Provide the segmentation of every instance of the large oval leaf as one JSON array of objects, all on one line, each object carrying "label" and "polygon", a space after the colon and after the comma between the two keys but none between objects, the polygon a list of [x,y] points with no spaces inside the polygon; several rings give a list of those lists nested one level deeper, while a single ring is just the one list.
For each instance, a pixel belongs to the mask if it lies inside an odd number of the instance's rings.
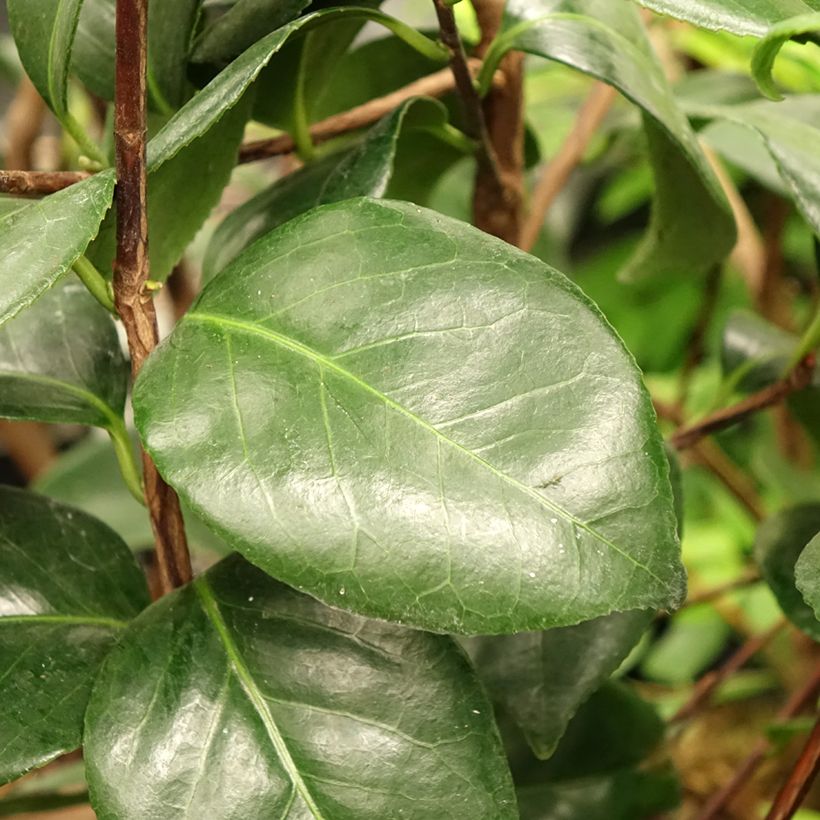
[{"label": "large oval leaf", "polygon": [[149,603],[145,582],[129,550],[113,532],[90,516],[36,495],[9,488],[0,488],[0,700],[0,782],[6,782],[79,746],[84,711],[98,667],[128,621]]},{"label": "large oval leaf", "polygon": [[820,622],[797,588],[795,581],[795,566],[807,544],[820,530],[820,504],[805,504],[782,511],[768,519],[759,529],[755,544],[755,556],[765,580],[769,584],[785,615],[797,626],[816,640],[820,641]]},{"label": "large oval leaf", "polygon": [[491,696],[502,705],[524,734],[536,756],[544,760],[553,754],[569,723],[579,708],[614,672],[635,646],[653,618],[653,613],[639,611],[614,614],[574,626],[542,631],[470,639],[466,645]]},{"label": "large oval leaf", "polygon": [[734,222],[729,206],[685,116],[678,105],[631,2],[624,0],[512,0],[506,6],[505,30],[489,51],[482,70],[482,83],[486,86],[501,55],[509,49],[519,50],[569,65],[617,88],[643,110],[648,147],[656,183],[652,217],[647,235],[622,273],[625,277],[638,279],[648,275],[704,273],[728,254],[735,242]]},{"label": "large oval leaf", "polygon": [[114,322],[75,277],[50,290],[30,308],[0,329],[0,417],[92,425],[110,429],[123,427],[122,417],[128,380],[129,366],[122,354]]},{"label": "large oval leaf", "polygon": [[511,820],[517,816],[511,780],[488,702],[465,657],[451,640],[334,611],[271,580],[236,555],[147,610],[126,633],[99,676],[86,718],[85,751],[92,802],[100,818],[155,820],[190,817],[250,820],[275,817],[365,820],[446,818]]},{"label": "large oval leaf", "polygon": [[809,542],[799,556],[795,569],[796,584],[805,601],[813,610],[818,621],[820,621],[820,533],[817,534]]},{"label": "large oval leaf", "polygon": [[0,326],[40,296],[70,269],[96,235],[102,221],[112,202],[115,180],[114,171],[106,171],[57,193],[0,217],[0,257],[3,261],[0,277]]},{"label": "large oval leaf", "polygon": [[135,388],[137,427],[165,477],[221,535],[270,573],[325,600],[368,614],[442,631],[496,633],[571,624],[616,610],[675,606],[684,592],[667,462],[650,403],[633,361],[595,307],[561,273],[476,229],[405,203],[353,200],[317,209],[262,238],[212,282],[166,343],[152,356]]}]

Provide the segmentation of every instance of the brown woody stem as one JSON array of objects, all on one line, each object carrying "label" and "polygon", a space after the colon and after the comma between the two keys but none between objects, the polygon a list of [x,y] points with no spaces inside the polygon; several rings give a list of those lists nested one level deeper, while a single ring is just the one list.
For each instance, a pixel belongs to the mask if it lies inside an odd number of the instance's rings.
[{"label": "brown woody stem", "polygon": [[86,172],[35,172],[19,170],[5,170],[0,172],[0,193],[22,196],[44,196],[71,186],[88,178],[90,174]]},{"label": "brown woody stem", "polygon": [[693,425],[679,429],[670,439],[671,444],[678,450],[683,450],[693,446],[704,437],[732,426],[756,413],[774,406],[778,404],[791,395],[808,387],[812,379],[815,363],[813,356],[807,356],[786,378],[755,393],[738,403],[718,411]]},{"label": "brown woody stem", "polygon": [[[117,252],[114,275],[115,306],[126,330],[134,379],[138,375],[146,359],[160,341],[154,303],[145,286],[149,278],[146,155],[147,109],[146,81],[147,67],[147,0],[116,0],[116,43],[115,137],[117,169]],[[179,501],[175,493],[162,479],[150,457],[143,451],[144,492],[151,519],[163,593],[189,582],[193,576]]]},{"label": "brown woody stem", "polygon": [[800,807],[820,769],[820,719],[818,719],[792,771],[777,796],[765,820],[790,820]]}]

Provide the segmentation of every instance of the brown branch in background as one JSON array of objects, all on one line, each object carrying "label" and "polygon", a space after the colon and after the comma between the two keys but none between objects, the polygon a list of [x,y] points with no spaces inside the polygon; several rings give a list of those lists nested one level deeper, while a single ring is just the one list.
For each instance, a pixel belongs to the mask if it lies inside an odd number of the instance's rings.
[{"label": "brown branch in background", "polygon": [[8,455],[26,479],[31,480],[35,478],[47,469],[57,457],[57,449],[47,428],[35,422],[0,420],[0,439]]},{"label": "brown branch in background", "polygon": [[[710,470],[726,487],[731,493],[747,510],[756,521],[761,522],[765,516],[765,507],[756,487],[747,474],[730,459],[719,445],[708,439],[702,439],[691,447],[686,453],[695,461]],[[679,426],[683,425],[684,419],[681,408],[655,399],[654,403],[658,416],[673,422]]]},{"label": "brown branch in background", "polygon": [[4,125],[6,141],[5,164],[6,168],[26,170],[32,168],[34,145],[42,129],[47,110],[45,102],[29,78],[24,74],[7,112]]},{"label": "brown branch in background", "polygon": [[736,404],[713,413],[699,422],[679,430],[671,437],[670,442],[676,449],[683,450],[690,447],[706,436],[732,426],[758,412],[777,405],[789,396],[804,389],[811,384],[815,363],[813,356],[808,356],[785,378],[753,394]]},{"label": "brown branch in background", "polygon": [[[767,738],[760,738],[750,754],[726,784],[710,798],[696,820],[716,820],[723,814],[726,807],[750,780],[772,747],[772,742]],[[777,714],[777,720],[782,723],[790,720],[812,705],[820,691],[820,664],[818,664],[812,674],[803,686],[792,694]]]},{"label": "brown branch in background", "polygon": [[[514,245],[519,245],[524,218],[524,144],[525,140],[523,75],[524,55],[518,52],[510,52],[503,57],[499,65],[499,72],[504,78],[502,85],[491,88],[479,109],[486,134],[482,136],[483,153],[480,153],[473,196],[473,221],[477,227]],[[506,0],[472,0],[481,32],[481,40],[476,51],[478,57],[483,58],[500,29]]]},{"label": "brown branch in background", "polygon": [[86,172],[36,172],[19,170],[0,171],[0,193],[22,196],[45,196],[71,186],[88,178],[90,174]]},{"label": "brown branch in background", "polygon": [[750,638],[719,667],[709,672],[700,678],[695,685],[688,701],[682,705],[670,719],[670,724],[675,724],[689,719],[708,704],[717,689],[745,665],[772,640],[775,636],[786,624],[785,620],[780,620],[777,624],[765,632]]},{"label": "brown branch in background", "polygon": [[574,124],[559,150],[543,171],[534,189],[529,214],[522,230],[520,246],[524,251],[531,251],[538,239],[542,227],[549,211],[558,196],[565,186],[572,173],[580,164],[592,138],[604,120],[617,96],[617,90],[606,84],[597,82],[579,111]]},{"label": "brown branch in background", "polygon": [[[333,115],[311,126],[310,135],[314,145],[372,124],[409,99],[419,96],[440,97],[455,90],[455,78],[451,69],[446,68],[415,81],[391,93],[368,101],[347,111]],[[285,134],[274,138],[247,143],[240,149],[239,162],[246,163],[291,153],[296,149],[291,135]],[[471,76],[477,74],[481,64],[478,60],[471,59],[467,61]],[[497,72],[495,80],[497,84],[501,82],[501,77]]]},{"label": "brown branch in background", "polygon": [[[114,277],[115,304],[126,331],[134,378],[138,375],[146,359],[160,341],[154,303],[145,286],[149,279],[146,152],[147,114],[146,77],[147,65],[147,0],[116,0],[116,43],[115,139],[117,163],[117,254]],[[183,520],[177,496],[160,476],[152,459],[143,451],[144,491],[153,529],[163,591],[167,592],[190,581],[192,574]]]},{"label": "brown branch in background", "polygon": [[808,792],[820,769],[820,719],[818,719],[790,775],[778,794],[770,811],[766,816],[766,820],[790,820],[802,804]]},{"label": "brown branch in background", "polygon": [[688,595],[685,604],[688,607],[712,602],[730,593],[744,588],[754,584],[761,580],[760,572],[754,568],[749,568],[743,572],[740,576],[730,581],[711,588],[698,591]]}]

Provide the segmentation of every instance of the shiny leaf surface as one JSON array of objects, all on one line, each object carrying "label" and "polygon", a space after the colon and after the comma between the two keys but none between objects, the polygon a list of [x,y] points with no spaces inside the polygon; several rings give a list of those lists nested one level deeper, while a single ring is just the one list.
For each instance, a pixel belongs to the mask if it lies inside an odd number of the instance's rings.
[{"label": "shiny leaf surface", "polygon": [[511,48],[564,63],[614,86],[643,110],[649,154],[656,180],[653,214],[646,238],[622,273],[628,279],[686,272],[690,275],[703,273],[726,256],[734,244],[734,223],[724,196],[686,118],[678,106],[634,8],[628,0],[511,0],[507,6],[506,29],[485,61],[482,77],[487,80],[498,56]]},{"label": "shiny leaf surface", "polygon": [[517,817],[512,785],[488,702],[464,655],[450,639],[369,620],[330,609],[277,583],[236,555],[150,608],[128,629],[98,678],[86,718],[85,751],[92,802],[100,820],[199,817],[250,820],[274,817],[364,820],[492,817],[505,820]]},{"label": "shiny leaf surface", "polygon": [[353,200],[316,209],[265,236],[217,277],[142,371],[134,396],[137,427],[164,476],[217,532],[270,574],[330,602],[362,613],[442,631],[490,634],[571,624],[615,611],[676,606],[684,589],[666,458],[652,409],[633,362],[594,306],[560,272],[469,226],[407,204],[370,200]]},{"label": "shiny leaf surface", "polygon": [[83,716],[97,669],[128,621],[149,603],[144,580],[128,549],[112,531],[89,516],[36,495],[9,488],[0,488],[0,702],[0,782],[7,782],[80,745]]},{"label": "shiny leaf surface", "polygon": [[820,10],[820,0],[635,0],[640,4],[654,11],[692,23],[700,27],[715,30],[725,30],[741,35],[751,35],[762,37],[774,25],[788,18]]},{"label": "shiny leaf surface", "polygon": [[289,174],[229,214],[216,230],[208,248],[203,268],[203,280],[208,281],[252,242],[279,225],[316,206],[358,196],[380,197],[384,195],[393,173],[399,138],[403,128],[444,126],[447,119],[446,111],[441,104],[429,99],[408,100],[372,127],[360,144],[348,150],[330,155]]},{"label": "shiny leaf surface", "polygon": [[66,273],[96,235],[112,201],[114,186],[114,173],[107,171],[96,175],[80,183],[0,217],[0,258],[4,259],[0,278],[0,326],[21,310],[32,303]]},{"label": "shiny leaf surface", "polygon": [[820,530],[820,504],[806,504],[781,511],[768,519],[759,529],[755,545],[755,556],[764,578],[771,588],[785,615],[797,626],[816,640],[820,640],[820,622],[795,585],[795,565],[807,544]]},{"label": "shiny leaf surface", "polygon": [[797,561],[795,569],[796,584],[806,603],[813,609],[816,618],[820,621],[820,534],[814,536],[801,553]]},{"label": "shiny leaf surface", "polygon": [[573,626],[532,633],[469,639],[466,645],[482,680],[493,698],[502,705],[524,734],[536,755],[544,760],[552,755],[567,726],[581,705],[618,667],[636,644],[652,619],[652,614],[644,612],[619,613]]},{"label": "shiny leaf surface", "polygon": [[76,278],[71,277],[50,290],[32,306],[0,329],[0,416],[17,419],[30,419],[56,423],[73,423],[111,428],[121,426],[130,367],[121,352],[115,327],[111,317],[96,301]]}]

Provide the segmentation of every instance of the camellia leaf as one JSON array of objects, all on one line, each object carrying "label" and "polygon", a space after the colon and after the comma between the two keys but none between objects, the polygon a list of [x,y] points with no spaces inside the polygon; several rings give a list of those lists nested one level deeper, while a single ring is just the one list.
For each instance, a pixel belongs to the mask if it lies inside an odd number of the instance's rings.
[{"label": "camellia leaf", "polygon": [[814,13],[791,18],[778,23],[770,29],[754,50],[752,62],[752,73],[762,93],[773,100],[782,100],[783,96],[774,81],[772,71],[777,56],[784,44],[793,39],[806,34],[820,34],[820,13]]},{"label": "camellia leaf", "polygon": [[0,782],[5,783],[79,746],[83,716],[97,669],[129,619],[149,603],[144,579],[128,549],[111,530],[87,515],[31,493],[0,486],[0,702]]},{"label": "camellia leaf", "polygon": [[73,43],[83,0],[7,0],[7,6],[10,25],[23,66],[35,86],[68,131],[91,158],[104,163],[105,158],[85,133],[83,129],[69,113],[67,96],[69,72]]},{"label": "camellia leaf", "polygon": [[734,221],[724,195],[685,116],[677,104],[636,12],[626,0],[509,0],[506,9],[505,29],[488,52],[481,73],[481,89],[487,89],[501,55],[512,48],[566,64],[612,85],[643,110],[649,153],[656,181],[656,190],[649,232],[622,274],[626,279],[639,279],[649,275],[704,273],[726,256],[735,243]]},{"label": "camellia leaf", "polygon": [[229,214],[214,233],[203,263],[203,279],[207,281],[220,271],[254,240],[292,218],[316,206],[358,196],[383,196],[392,177],[399,139],[403,128],[442,129],[447,121],[446,109],[434,99],[416,98],[405,102],[370,129],[364,140],[357,146],[328,156],[286,176]]},{"label": "camellia leaf", "polygon": [[636,0],[641,5],[659,13],[692,23],[699,27],[714,30],[724,30],[740,35],[764,36],[771,27],[788,18],[820,10],[820,0]]},{"label": "camellia leaf", "polygon": [[579,707],[618,667],[637,643],[653,617],[652,613],[638,612],[618,613],[573,626],[532,633],[467,639],[466,646],[490,695],[499,702],[525,735],[535,755],[542,759],[550,757]]},{"label": "camellia leaf", "polygon": [[130,367],[121,352],[115,326],[111,318],[76,278],[71,278],[50,290],[30,308],[0,329],[0,417],[91,425],[110,429],[124,427],[122,416]]},{"label": "camellia leaf", "polygon": [[0,258],[4,259],[0,278],[0,326],[33,302],[67,272],[97,234],[101,223],[112,202],[115,180],[114,171],[106,171],[61,191],[0,217]]},{"label": "camellia leaf", "polygon": [[812,608],[818,621],[820,621],[820,532],[811,539],[798,558],[795,570],[796,583],[797,587],[802,594],[806,603]]},{"label": "camellia leaf", "polygon": [[755,556],[764,578],[771,588],[784,613],[792,623],[816,640],[820,640],[820,622],[795,585],[795,565],[807,544],[820,530],[820,504],[806,504],[782,511],[765,521],[759,530],[755,545]]},{"label": "camellia leaf", "polygon": [[594,306],[564,276],[535,259],[474,228],[408,204],[363,199],[318,208],[260,239],[211,283],[165,344],[152,355],[134,389],[137,428],[164,476],[217,532],[270,574],[330,602],[369,615],[441,631],[492,634],[567,625],[616,611],[677,606],[684,591],[668,466],[653,411],[635,364]]},{"label": "camellia leaf", "polygon": [[275,582],[235,555],[151,607],[127,630],[98,677],[86,717],[85,756],[93,806],[99,818],[138,818],[214,817],[250,820],[274,817],[327,818],[464,818],[517,819],[512,783],[489,705],[469,663],[451,639],[361,618],[328,608]]}]

